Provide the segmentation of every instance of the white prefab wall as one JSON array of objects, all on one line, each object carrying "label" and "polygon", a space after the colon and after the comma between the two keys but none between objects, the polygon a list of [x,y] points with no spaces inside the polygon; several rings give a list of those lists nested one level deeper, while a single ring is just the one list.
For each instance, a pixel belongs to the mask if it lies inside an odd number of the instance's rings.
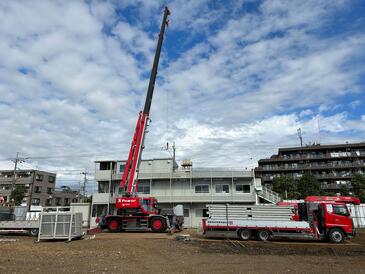
[{"label": "white prefab wall", "polygon": [[85,227],[89,227],[90,223],[90,203],[71,203],[70,206],[70,211],[73,213],[82,213],[82,218],[83,218],[82,222],[82,226]]},{"label": "white prefab wall", "polygon": [[[196,203],[192,204],[183,204],[184,212],[184,227],[187,228],[201,228],[202,226],[203,212],[204,208],[206,211],[206,204],[200,203]],[[171,208],[171,204],[160,204],[161,208]]]}]

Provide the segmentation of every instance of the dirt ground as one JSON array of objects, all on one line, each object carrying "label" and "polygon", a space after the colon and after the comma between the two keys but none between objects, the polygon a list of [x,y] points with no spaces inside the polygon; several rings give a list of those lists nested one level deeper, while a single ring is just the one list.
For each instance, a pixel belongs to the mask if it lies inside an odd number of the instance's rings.
[{"label": "dirt ground", "polygon": [[219,239],[205,239],[194,230],[185,230],[179,234],[190,234],[191,241],[176,241],[175,235],[147,233],[120,233],[116,234],[106,233],[97,234],[92,240],[88,235],[85,239],[67,243],[60,241],[50,241],[38,243],[34,243],[34,238],[26,236],[1,236],[1,239],[16,239],[15,242],[0,241],[0,273],[282,273],[286,272],[307,273],[365,273],[365,231],[360,231],[358,237],[341,245],[336,245],[322,242],[304,241],[277,241],[265,242],[250,241],[244,242],[235,240]]}]

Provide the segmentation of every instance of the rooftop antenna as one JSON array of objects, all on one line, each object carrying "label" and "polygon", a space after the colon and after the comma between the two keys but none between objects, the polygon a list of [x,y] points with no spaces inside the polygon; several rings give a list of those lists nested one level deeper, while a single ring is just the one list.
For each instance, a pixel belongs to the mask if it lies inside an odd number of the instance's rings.
[{"label": "rooftop antenna", "polygon": [[318,144],[319,146],[321,142],[320,129],[320,118],[318,114],[317,116],[317,120],[318,134]]},{"label": "rooftop antenna", "polygon": [[299,137],[301,147],[303,147],[303,141],[301,128],[299,128],[297,129],[298,139]]}]

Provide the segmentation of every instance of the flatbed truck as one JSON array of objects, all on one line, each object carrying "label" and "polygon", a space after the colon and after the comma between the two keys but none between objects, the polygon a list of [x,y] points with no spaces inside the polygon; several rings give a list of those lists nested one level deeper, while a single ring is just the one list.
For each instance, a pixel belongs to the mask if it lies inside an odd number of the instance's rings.
[{"label": "flatbed truck", "polygon": [[39,229],[39,212],[27,212],[21,209],[27,209],[23,207],[16,207],[23,211],[21,215],[16,215],[14,212],[15,208],[1,207],[0,212],[1,217],[0,220],[0,233],[4,234],[5,233],[20,233],[27,234],[33,236],[37,236]]},{"label": "flatbed truck", "polygon": [[[216,210],[220,205],[207,205],[209,217],[202,220],[203,228],[203,232],[205,236],[235,236],[243,240],[249,240],[252,236],[261,241],[266,241],[277,238],[310,239],[327,240],[333,243],[342,243],[347,239],[355,236],[355,228],[348,209],[345,203],[340,201],[322,200],[310,199],[302,203],[298,203],[296,211],[292,206],[294,216],[274,214],[284,209],[280,206],[271,206],[271,213],[266,215],[248,215],[237,214],[238,210],[234,211],[232,205],[226,204],[225,209]],[[252,211],[252,207],[246,207],[246,211],[250,208]],[[257,205],[255,210],[257,211]]]}]

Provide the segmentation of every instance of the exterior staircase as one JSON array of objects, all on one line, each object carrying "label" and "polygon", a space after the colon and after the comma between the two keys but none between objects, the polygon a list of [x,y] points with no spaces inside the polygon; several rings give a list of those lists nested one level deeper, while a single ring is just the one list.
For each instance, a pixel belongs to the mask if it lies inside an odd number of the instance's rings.
[{"label": "exterior staircase", "polygon": [[264,186],[262,186],[261,185],[260,190],[257,191],[257,195],[261,198],[270,203],[275,204],[281,201],[279,194]]}]

